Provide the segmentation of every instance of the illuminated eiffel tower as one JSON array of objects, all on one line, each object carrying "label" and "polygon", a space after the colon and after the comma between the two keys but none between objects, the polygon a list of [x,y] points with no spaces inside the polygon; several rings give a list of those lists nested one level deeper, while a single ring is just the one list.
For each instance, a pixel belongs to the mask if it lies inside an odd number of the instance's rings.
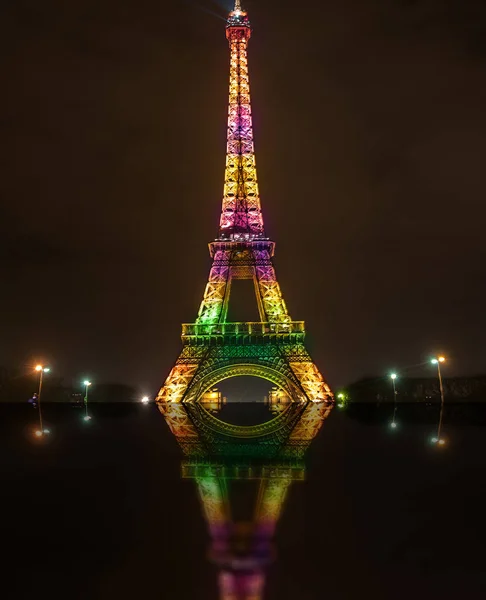
[{"label": "illuminated eiffel tower", "polygon": [[[173,429],[181,430],[186,422],[204,433],[204,439],[213,454],[218,446],[222,453],[233,452],[241,453],[241,448],[236,448],[235,437],[241,441],[258,439],[268,457],[268,446],[280,446],[283,440],[303,451],[314,436],[321,420],[315,418],[317,411],[323,419],[333,406],[333,395],[304,346],[305,330],[303,321],[292,321],[280,290],[272,260],[275,244],[265,234],[258,187],[254,148],[247,55],[247,47],[251,32],[248,16],[237,0],[225,26],[230,49],[230,82],[226,164],[223,203],[218,237],[208,245],[213,262],[196,322],[182,325],[182,351],[157,397],[157,403],[171,426],[171,419],[176,419]],[[240,375],[256,376],[270,381],[291,399],[288,409],[266,423],[250,427],[241,427],[225,423],[205,409],[199,399],[220,381]],[[234,279],[253,279],[260,322],[227,322],[231,285]],[[179,405],[179,414],[174,405]]]},{"label": "illuminated eiffel tower", "polygon": [[[334,405],[332,393],[304,347],[305,323],[292,321],[283,299],[272,262],[275,245],[265,235],[259,196],[254,152],[247,58],[247,46],[251,33],[248,15],[237,1],[227,20],[226,34],[230,47],[230,90],[226,164],[223,205],[218,239],[208,244],[213,263],[196,322],[182,325],[182,351],[157,397],[157,403],[185,456],[182,466],[182,476],[195,480],[211,538],[210,558],[219,568],[220,600],[261,600],[265,582],[265,569],[273,556],[273,536],[290,484],[304,478],[303,455]],[[243,427],[224,422],[207,409],[206,399],[219,381],[240,375],[251,375],[266,379],[276,386],[275,396],[282,394],[291,400],[274,418],[263,424]],[[260,321],[237,323],[226,321],[232,279],[253,279]],[[232,495],[231,490],[240,485],[249,486],[255,494],[251,509],[245,518],[238,517],[234,504],[241,490]]]}]

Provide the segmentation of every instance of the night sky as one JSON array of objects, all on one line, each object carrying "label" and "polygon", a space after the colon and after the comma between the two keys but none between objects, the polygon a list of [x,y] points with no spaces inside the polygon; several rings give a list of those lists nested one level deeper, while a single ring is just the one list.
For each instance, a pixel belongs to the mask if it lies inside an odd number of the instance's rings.
[{"label": "night sky", "polygon": [[[485,371],[486,348],[483,342],[486,322],[484,167],[486,127],[486,5],[478,0],[325,0],[309,3],[245,0],[254,30],[249,52],[257,163],[266,230],[277,243],[276,270],[292,318],[307,321],[309,347],[324,376],[334,385],[416,363],[439,351],[450,357],[447,373],[468,374]],[[122,0],[14,0],[0,6],[1,69],[0,122],[2,140],[0,190],[0,365],[23,368],[42,358],[68,379],[87,373],[97,381],[122,381],[153,392],[164,380],[180,348],[180,323],[195,320],[210,266],[207,244],[217,233],[223,185],[229,54],[222,20],[231,6],[206,1]]]}]

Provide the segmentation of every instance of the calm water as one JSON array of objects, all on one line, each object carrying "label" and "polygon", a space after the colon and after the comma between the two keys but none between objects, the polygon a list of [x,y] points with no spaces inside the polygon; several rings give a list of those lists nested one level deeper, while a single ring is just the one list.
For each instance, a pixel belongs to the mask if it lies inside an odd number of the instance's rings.
[{"label": "calm water", "polygon": [[[161,415],[153,405],[92,406],[93,421],[85,425],[78,409],[45,404],[45,418],[53,432],[48,444],[33,441],[28,423],[34,423],[35,413],[30,407],[0,405],[0,438],[2,579],[2,598],[22,599],[42,596],[52,599],[184,599],[217,600],[216,571],[207,560],[208,536],[193,482],[180,479],[180,453]],[[438,450],[427,443],[434,426],[409,424],[394,432],[379,424],[367,424],[335,409],[309,452],[306,482],[293,484],[277,530],[277,560],[269,570],[266,597],[270,600],[358,599],[362,598],[410,600],[410,596],[431,599],[484,598],[486,594],[485,551],[486,517],[486,449],[484,428],[471,426],[446,427],[447,447]]]}]

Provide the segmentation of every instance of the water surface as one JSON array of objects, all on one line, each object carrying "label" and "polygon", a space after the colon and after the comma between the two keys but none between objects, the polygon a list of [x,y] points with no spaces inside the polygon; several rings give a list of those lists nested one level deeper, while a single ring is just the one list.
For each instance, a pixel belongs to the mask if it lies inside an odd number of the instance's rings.
[{"label": "water surface", "polygon": [[[153,405],[92,405],[93,421],[84,423],[79,408],[45,404],[45,418],[52,431],[49,441],[40,443],[31,436],[36,413],[28,406],[0,405],[1,543],[3,547],[2,597],[19,600],[41,595],[54,599],[137,599],[217,600],[216,571],[206,558],[209,540],[193,482],[180,479],[180,452],[161,415]],[[336,409],[325,423],[309,454],[306,482],[293,484],[277,530],[277,559],[269,570],[266,597],[270,600],[354,599],[368,596],[379,600],[421,598],[434,599],[485,598],[486,588],[485,562],[486,504],[485,468],[486,464],[485,428],[470,426],[446,426],[447,446],[439,450],[428,443],[433,425],[405,424],[393,433],[383,424],[368,424]]]}]

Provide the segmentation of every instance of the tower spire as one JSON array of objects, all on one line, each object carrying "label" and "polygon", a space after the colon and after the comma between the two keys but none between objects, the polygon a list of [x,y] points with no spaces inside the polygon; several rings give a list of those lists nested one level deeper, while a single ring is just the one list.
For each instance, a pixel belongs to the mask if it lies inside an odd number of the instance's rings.
[{"label": "tower spire", "polygon": [[247,45],[251,35],[250,24],[247,13],[242,9],[240,0],[235,0],[235,8],[229,15],[226,28],[226,34],[230,48],[230,75],[227,144],[225,176],[222,212],[220,223],[220,239],[256,239],[264,237],[264,228],[259,195],[254,149],[247,53]]}]

